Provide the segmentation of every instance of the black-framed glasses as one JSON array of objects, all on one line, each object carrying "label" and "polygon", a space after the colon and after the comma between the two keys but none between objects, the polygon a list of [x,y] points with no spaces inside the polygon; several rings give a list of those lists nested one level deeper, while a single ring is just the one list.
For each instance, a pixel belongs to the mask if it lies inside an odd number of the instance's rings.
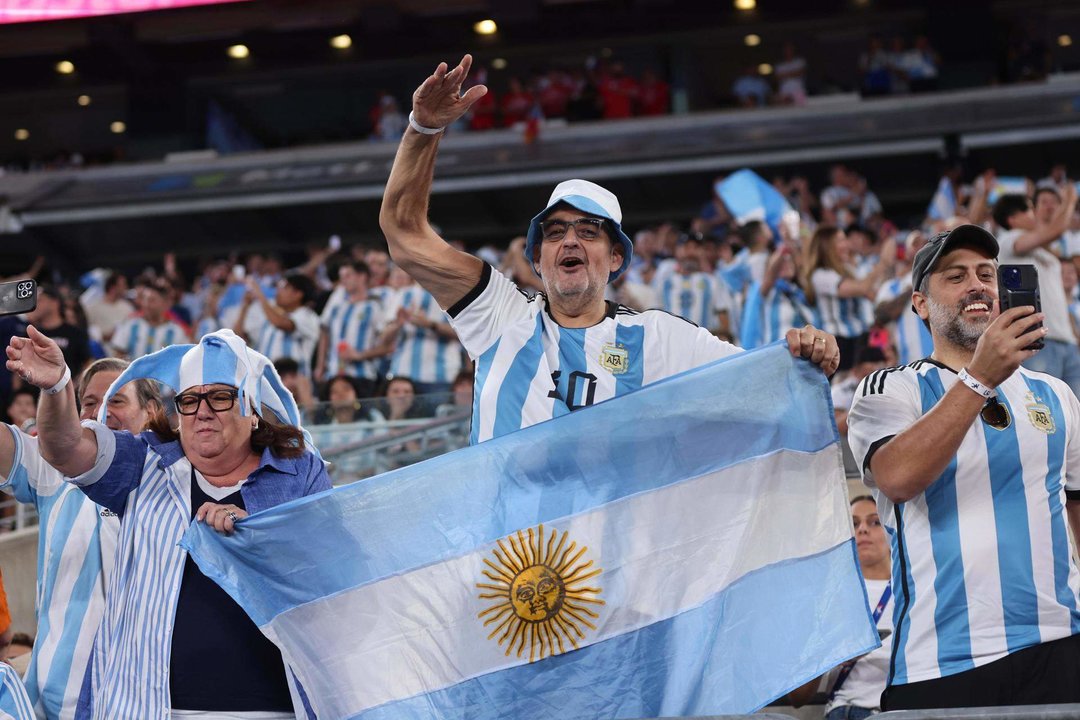
[{"label": "black-framed glasses", "polygon": [[209,408],[215,412],[222,412],[232,409],[238,396],[238,391],[234,389],[222,389],[218,388],[201,393],[184,393],[177,395],[174,399],[175,406],[178,413],[189,416],[197,413],[201,403],[205,400]]},{"label": "black-framed glasses", "polygon": [[995,397],[991,397],[986,402],[980,412],[980,416],[983,421],[992,427],[998,430],[1003,430],[1009,427],[1012,421],[1011,415],[1007,406],[1003,404]]},{"label": "black-framed glasses", "polygon": [[586,217],[571,221],[555,219],[542,221],[540,226],[544,240],[556,241],[564,238],[569,228],[573,227],[578,239],[590,240],[598,238],[603,230],[605,221],[600,218]]}]

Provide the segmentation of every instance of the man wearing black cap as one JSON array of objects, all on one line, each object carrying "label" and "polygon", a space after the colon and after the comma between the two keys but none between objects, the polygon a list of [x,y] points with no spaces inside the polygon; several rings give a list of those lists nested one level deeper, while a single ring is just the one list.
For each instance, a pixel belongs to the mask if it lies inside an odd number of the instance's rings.
[{"label": "man wearing black cap", "polygon": [[[395,262],[425,288],[448,314],[459,339],[477,363],[472,441],[487,440],[616,396],[740,350],[691,323],[659,311],[637,312],[604,300],[606,285],[626,270],[632,260],[633,245],[621,226],[622,212],[616,195],[590,181],[575,179],[558,184],[544,209],[531,220],[523,254],[543,283],[545,291],[529,299],[510,281],[478,258],[450,247],[431,226],[427,216],[438,142],[445,127],[460,118],[487,90],[480,84],[461,92],[472,61],[468,55],[452,70],[444,62],[414,92],[412,109],[385,191],[379,220]],[[791,353],[809,359],[831,375],[840,360],[835,338],[810,326],[787,333]]]},{"label": "man wearing black cap", "polygon": [[888,686],[882,698],[883,710],[1080,702],[1080,586],[1066,528],[1080,531],[1080,402],[1062,380],[1020,366],[1036,352],[1026,348],[1046,334],[1042,314],[1027,306],[997,314],[997,240],[979,226],[965,225],[931,239],[916,255],[913,268],[913,309],[928,325],[934,342],[931,356],[906,366],[873,372],[859,385],[849,417],[849,440],[893,542],[894,629]]}]

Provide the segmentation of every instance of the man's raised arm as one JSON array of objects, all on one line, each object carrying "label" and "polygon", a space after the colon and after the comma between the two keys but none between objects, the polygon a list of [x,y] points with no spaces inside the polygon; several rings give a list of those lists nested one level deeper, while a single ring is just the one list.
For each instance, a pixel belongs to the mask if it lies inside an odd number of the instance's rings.
[{"label": "man's raised arm", "polygon": [[[429,199],[439,141],[443,129],[466,113],[471,105],[488,91],[485,86],[477,85],[460,95],[461,88],[473,60],[466,54],[459,65],[452,70],[442,62],[414,93],[410,123],[400,143],[385,191],[380,213],[380,225],[386,237],[392,259],[430,293],[444,309],[451,307],[476,286],[481,277],[482,263],[478,258],[452,248],[434,231],[428,220]],[[416,125],[426,132],[417,131]]]}]

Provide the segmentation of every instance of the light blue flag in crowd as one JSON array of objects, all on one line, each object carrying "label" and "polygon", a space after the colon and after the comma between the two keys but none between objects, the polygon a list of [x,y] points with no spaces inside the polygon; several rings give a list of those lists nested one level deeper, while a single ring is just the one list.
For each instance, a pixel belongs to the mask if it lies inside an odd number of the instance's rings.
[{"label": "light blue flag in crowd", "polygon": [[957,200],[953,186],[951,182],[947,177],[943,177],[940,181],[933,197],[927,211],[928,217],[933,220],[946,220],[956,215]]},{"label": "light blue flag in crowd", "polygon": [[196,522],[182,541],[202,570],[237,600],[295,670],[321,720],[480,719],[515,717],[626,718],[751,712],[851,657],[878,647],[852,539],[839,441],[824,375],[779,344],[735,356],[525,430],[250,516],[227,538]]},{"label": "light blue flag in crowd", "polygon": [[780,224],[785,224],[791,237],[798,237],[799,215],[784,196],[770,184],[750,169],[741,169],[716,184],[714,189],[736,221],[740,225],[753,220],[764,220],[779,238]]},{"label": "light blue flag in crowd", "polygon": [[996,177],[994,182],[988,192],[987,202],[992,205],[994,203],[1004,195],[1028,195],[1028,182],[1027,177],[1011,176],[1006,177]]},{"label": "light blue flag in crowd", "polygon": [[26,690],[22,682],[14,668],[0,661],[0,720],[36,720],[36,716]]}]

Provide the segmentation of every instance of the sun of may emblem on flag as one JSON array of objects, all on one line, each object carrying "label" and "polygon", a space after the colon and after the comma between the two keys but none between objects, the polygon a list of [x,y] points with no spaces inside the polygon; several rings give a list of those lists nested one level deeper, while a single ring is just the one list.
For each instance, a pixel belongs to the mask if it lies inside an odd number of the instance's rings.
[{"label": "sun of may emblem on flag", "polygon": [[494,560],[485,557],[483,574],[492,582],[477,584],[480,599],[494,601],[492,605],[478,614],[485,627],[494,626],[487,639],[497,638],[500,645],[505,644],[507,657],[514,651],[520,659],[527,650],[530,662],[576,649],[585,636],[583,629],[597,630],[592,621],[600,616],[589,606],[604,605],[598,597],[602,589],[586,583],[603,573],[600,568],[592,569],[593,561],[583,558],[588,549],[571,541],[567,547],[568,533],[553,531],[547,538],[542,524],[535,531],[531,528],[499,541],[492,552]]}]

